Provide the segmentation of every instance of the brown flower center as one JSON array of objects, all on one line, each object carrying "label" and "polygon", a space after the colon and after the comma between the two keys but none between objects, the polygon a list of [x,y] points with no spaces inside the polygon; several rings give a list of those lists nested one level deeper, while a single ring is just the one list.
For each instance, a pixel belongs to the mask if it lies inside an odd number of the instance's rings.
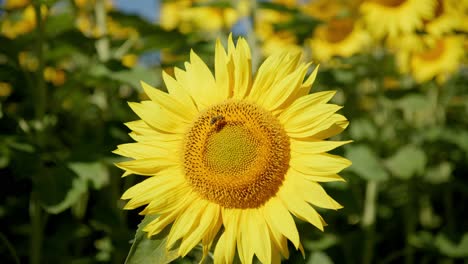
[{"label": "brown flower center", "polygon": [[196,192],[204,198],[227,208],[254,208],[259,207],[275,195],[282,183],[289,167],[290,153],[289,139],[282,126],[276,118],[267,111],[253,104],[241,101],[229,100],[223,103],[211,107],[200,114],[185,137],[183,162],[186,178]]}]

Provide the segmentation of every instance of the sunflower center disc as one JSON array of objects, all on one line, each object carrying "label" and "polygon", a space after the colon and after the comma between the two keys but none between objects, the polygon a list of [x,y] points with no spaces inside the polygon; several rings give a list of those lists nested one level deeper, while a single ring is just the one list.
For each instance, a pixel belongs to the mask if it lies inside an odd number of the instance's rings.
[{"label": "sunflower center disc", "polygon": [[183,160],[186,178],[197,192],[204,198],[227,208],[254,208],[259,207],[275,195],[282,183],[289,167],[290,153],[289,139],[284,129],[277,119],[268,112],[253,104],[245,102],[229,100],[223,103],[213,106],[200,114],[186,135]]}]

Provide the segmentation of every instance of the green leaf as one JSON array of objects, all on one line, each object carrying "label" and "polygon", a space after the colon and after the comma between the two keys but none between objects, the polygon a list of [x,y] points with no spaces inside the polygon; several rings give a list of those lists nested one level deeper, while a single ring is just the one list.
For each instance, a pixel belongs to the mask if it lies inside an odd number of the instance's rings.
[{"label": "green leaf", "polygon": [[355,119],[357,120],[353,120],[352,124],[350,126],[350,131],[351,137],[355,140],[361,140],[366,139],[371,140],[376,138],[377,136],[377,132],[375,126],[372,122],[367,119]]},{"label": "green leaf", "polygon": [[70,207],[77,201],[78,201],[82,194],[87,191],[86,183],[77,176],[74,172],[64,165],[58,165],[51,168],[44,168],[43,171],[33,177],[34,187],[34,192],[37,193],[37,196],[44,209],[50,213],[55,214],[62,212]]},{"label": "green leaf", "polygon": [[75,18],[73,14],[69,13],[62,13],[62,14],[50,16],[48,18],[46,21],[45,28],[45,33],[50,37],[54,37],[64,32],[74,29],[75,25],[74,24],[74,20]]},{"label": "green leaf", "polygon": [[161,83],[159,76],[157,71],[141,67],[135,67],[131,69],[123,71],[115,72],[110,73],[109,77],[116,80],[126,83],[130,84],[132,87],[136,88],[140,87],[140,81],[145,81],[145,82],[153,85]]},{"label": "green leaf", "polygon": [[87,163],[81,162],[68,163],[69,168],[73,170],[80,178],[86,182],[88,182],[96,189],[100,189],[109,183],[109,173],[107,167],[103,164],[99,162],[89,162]]},{"label": "green leaf", "polygon": [[174,260],[178,258],[177,249],[167,251],[166,248],[167,237],[168,231],[164,230],[159,234],[150,238],[147,237],[147,233],[143,231],[143,228],[157,217],[156,215],[147,215],[143,220],[138,226],[133,243],[126,260],[124,264],[130,264],[153,263],[164,264],[169,263]]},{"label": "green leaf", "polygon": [[451,175],[453,170],[453,165],[449,162],[443,162],[439,164],[428,169],[426,174],[425,175],[425,180],[433,184],[440,184],[449,181]]},{"label": "green leaf", "polygon": [[316,252],[313,252],[310,256],[307,262],[307,264],[332,264],[334,263],[330,257],[325,253],[320,251]]},{"label": "green leaf", "polygon": [[440,234],[435,238],[434,245],[438,248],[441,253],[449,257],[456,258],[461,258],[468,257],[468,233],[465,233],[462,237],[458,245],[448,239],[445,235],[441,234]]},{"label": "green leaf", "polygon": [[335,245],[339,242],[339,238],[336,235],[332,234],[324,234],[323,236],[316,240],[308,241],[304,242],[304,247],[309,250],[314,251],[321,250],[319,251],[325,250]]},{"label": "green leaf", "polygon": [[346,157],[352,161],[352,166],[347,169],[354,172],[359,176],[366,180],[373,180],[382,181],[388,179],[388,174],[385,170],[378,156],[373,152],[371,148],[365,145],[354,145],[348,147],[346,153]]},{"label": "green leaf", "polygon": [[387,159],[385,163],[387,167],[392,173],[395,176],[401,179],[408,179],[418,174],[423,174],[426,164],[426,155],[419,147],[408,145],[401,148],[391,157]]}]

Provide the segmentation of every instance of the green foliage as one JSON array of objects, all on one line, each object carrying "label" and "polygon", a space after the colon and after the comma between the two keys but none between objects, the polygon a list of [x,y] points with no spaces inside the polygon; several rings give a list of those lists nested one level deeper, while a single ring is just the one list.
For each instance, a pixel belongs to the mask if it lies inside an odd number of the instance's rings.
[{"label": "green foliage", "polygon": [[147,215],[139,225],[134,238],[133,243],[125,263],[128,264],[151,263],[159,263],[164,264],[169,263],[174,260],[178,258],[177,249],[167,251],[166,248],[167,236],[167,232],[164,232],[155,236],[148,238],[147,232],[142,231],[144,227],[156,218],[156,216]]}]

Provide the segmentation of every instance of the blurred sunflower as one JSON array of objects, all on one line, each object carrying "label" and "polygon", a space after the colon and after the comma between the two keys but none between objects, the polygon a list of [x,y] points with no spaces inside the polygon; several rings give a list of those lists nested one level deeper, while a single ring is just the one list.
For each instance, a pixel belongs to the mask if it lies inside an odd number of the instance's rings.
[{"label": "blurred sunflower", "polygon": [[[178,0],[176,1],[164,1],[161,8],[160,24],[165,29],[169,30],[178,29],[182,32],[187,33],[195,30],[212,31],[218,31],[227,28],[231,28],[238,18],[238,13],[234,8],[228,7],[218,7],[203,4],[209,4],[209,1],[197,0],[199,1]],[[195,7],[194,3],[198,3]]]},{"label": "blurred sunflower", "polygon": [[311,16],[325,21],[338,16],[343,9],[343,5],[340,1],[320,0],[316,0],[314,1],[307,1],[302,5],[300,7],[301,11],[306,14]]},{"label": "blurred sunflower", "polygon": [[175,78],[163,73],[163,77],[169,93],[165,93],[144,83],[141,84],[151,100],[129,104],[141,119],[127,124],[136,143],[119,145],[115,153],[134,159],[116,164],[125,171],[124,176],[134,173],[151,176],[127,190],[121,199],[130,199],[124,209],[133,209],[145,205],[142,215],[158,214],[158,218],[143,228],[150,236],[155,235],[171,224],[166,247],[171,248],[179,241],[178,255],[185,257],[198,243],[202,242],[204,257],[208,254],[213,242],[217,241],[214,252],[215,263],[231,263],[237,250],[241,263],[251,263],[255,254],[262,263],[279,263],[282,255],[288,259],[289,254],[287,240],[291,241],[296,249],[301,248],[299,236],[292,214],[322,230],[326,223],[311,205],[331,209],[338,209],[342,207],[328,195],[318,182],[340,181],[344,180],[336,174],[351,164],[346,158],[325,153],[349,141],[325,141],[330,137],[339,133],[347,127],[348,121],[344,116],[335,113],[341,107],[327,103],[335,93],[331,91],[308,94],[317,74],[317,69],[305,80],[310,64],[299,63],[300,53],[278,53],[266,59],[253,79],[251,73],[251,58],[249,46],[243,38],[239,38],[236,46],[230,36],[227,53],[218,40],[215,55],[214,77],[206,64],[192,51],[190,55],[190,62],[185,63],[185,70],[175,68]]},{"label": "blurred sunflower", "polygon": [[275,10],[265,9],[260,9],[256,11],[255,20],[255,30],[256,36],[261,43],[262,53],[264,56],[268,56],[280,50],[285,51],[296,52],[300,52],[302,49],[298,44],[297,38],[295,34],[289,31],[285,30],[276,30],[275,26],[282,23],[286,23],[291,17],[290,15]]},{"label": "blurred sunflower", "polygon": [[[13,39],[19,36],[30,32],[34,30],[36,26],[36,14],[33,5],[29,5],[22,10],[15,11],[11,17],[6,17],[1,23],[0,33],[11,39]],[[41,10],[41,14],[43,18],[47,15],[48,9],[45,5],[41,5],[40,10]]]},{"label": "blurred sunflower", "polygon": [[423,82],[430,80],[435,77],[439,83],[444,82],[450,74],[452,74],[458,70],[464,55],[464,45],[463,38],[459,36],[448,36],[435,39],[429,37],[424,40],[428,44],[427,48],[419,52],[413,54],[410,61],[411,72],[416,81]]},{"label": "blurred sunflower", "polygon": [[463,9],[460,10],[457,0],[437,0],[437,4],[435,9],[433,18],[425,22],[425,29],[429,34],[436,35],[441,35],[445,33],[449,33],[459,27],[462,22],[462,15]]},{"label": "blurred sunflower", "polygon": [[318,26],[314,32],[314,36],[310,41],[310,47],[312,51],[312,56],[320,61],[325,61],[329,59],[333,56],[340,56],[347,57],[359,52],[367,45],[370,43],[371,39],[368,33],[362,29],[362,27],[352,19],[348,18],[336,18],[330,20],[328,23]]},{"label": "blurred sunflower", "polygon": [[386,36],[395,37],[401,34],[407,34],[422,28],[424,19],[428,20],[432,17],[435,6],[435,0],[367,0],[362,3],[360,7],[363,19],[370,32],[377,38],[381,38]]}]

